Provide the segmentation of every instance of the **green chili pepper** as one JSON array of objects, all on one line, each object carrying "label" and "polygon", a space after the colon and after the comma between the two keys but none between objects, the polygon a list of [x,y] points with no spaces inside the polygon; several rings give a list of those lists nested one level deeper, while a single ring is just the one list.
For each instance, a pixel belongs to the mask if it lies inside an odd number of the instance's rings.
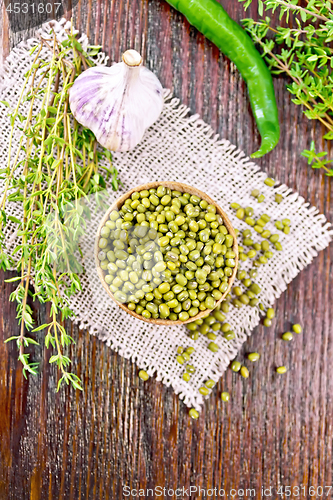
[{"label": "green chili pepper", "polygon": [[236,65],[247,85],[252,109],[262,140],[260,149],[251,155],[254,158],[259,158],[272,150],[276,145],[279,139],[280,131],[278,119],[278,113],[271,74],[249,36],[236,22],[231,19],[223,8],[216,0],[167,0],[168,3],[185,15],[190,24],[194,26],[210,40]]}]

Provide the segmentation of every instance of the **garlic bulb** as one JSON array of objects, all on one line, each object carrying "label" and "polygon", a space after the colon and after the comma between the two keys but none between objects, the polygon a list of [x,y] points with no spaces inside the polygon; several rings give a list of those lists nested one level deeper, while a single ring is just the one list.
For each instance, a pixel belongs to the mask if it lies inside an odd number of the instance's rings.
[{"label": "garlic bulb", "polygon": [[133,149],[141,140],[146,129],[156,121],[162,111],[163,103],[162,86],[156,76],[149,70],[142,66],[142,59],[139,53],[134,50],[127,50],[122,57],[122,61],[110,67],[100,66],[89,68],[78,77],[70,91],[70,108],[76,120],[84,126],[92,130],[100,144],[111,151],[127,151]]}]

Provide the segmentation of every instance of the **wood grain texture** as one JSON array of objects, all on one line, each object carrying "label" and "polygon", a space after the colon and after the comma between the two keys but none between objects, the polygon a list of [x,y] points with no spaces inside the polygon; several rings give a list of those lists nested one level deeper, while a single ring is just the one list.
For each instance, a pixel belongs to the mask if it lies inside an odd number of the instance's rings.
[{"label": "wood grain texture", "polygon": [[[43,348],[31,350],[33,357],[41,361],[41,375],[24,380],[14,344],[3,344],[3,340],[17,332],[14,306],[7,301],[14,285],[3,282],[5,276],[1,274],[0,360],[0,499],[13,500],[66,499],[121,499],[124,484],[134,488],[153,488],[158,485],[169,488],[196,486],[204,488],[255,488],[259,499],[261,487],[332,485],[332,455],[333,379],[331,372],[333,358],[331,290],[333,285],[332,246],[320,254],[311,265],[295,279],[277,303],[277,317],[272,328],[257,327],[237,358],[243,361],[245,354],[258,349],[262,359],[250,367],[251,377],[245,380],[228,370],[207,402],[199,421],[189,421],[187,410],[170,389],[152,379],[145,383],[138,379],[135,365],[116,354],[101,342],[68,322],[66,328],[76,341],[70,352],[74,365],[84,384],[83,395],[68,388],[55,395],[58,373],[47,363],[50,353]],[[90,35],[92,42],[101,44],[112,60],[119,60],[122,52],[130,47],[142,52],[148,67],[195,113],[199,113],[219,134],[249,153],[258,147],[259,137],[250,109],[245,86],[236,69],[216,48],[193,28],[163,0],[80,0],[73,12],[75,26]],[[286,81],[282,77],[274,79],[283,134],[277,148],[258,162],[268,173],[286,183],[333,220],[332,183],[319,172],[309,169],[299,153],[314,139],[323,144],[323,129],[303,116],[300,108],[293,105],[285,88]],[[219,0],[236,21],[256,14],[256,1],[246,15],[236,0]],[[304,324],[304,333],[289,344],[280,340],[281,333],[290,328],[291,321]],[[24,34],[11,34],[3,16],[2,25],[4,55]],[[46,322],[48,309],[34,304],[36,320]],[[283,363],[291,368],[285,376],[278,376],[273,369]],[[223,388],[233,396],[228,404],[223,404],[219,397]],[[314,498],[300,490],[300,494],[288,498]],[[43,343],[42,332],[35,336]],[[206,497],[192,494],[192,498],[199,499]]]}]

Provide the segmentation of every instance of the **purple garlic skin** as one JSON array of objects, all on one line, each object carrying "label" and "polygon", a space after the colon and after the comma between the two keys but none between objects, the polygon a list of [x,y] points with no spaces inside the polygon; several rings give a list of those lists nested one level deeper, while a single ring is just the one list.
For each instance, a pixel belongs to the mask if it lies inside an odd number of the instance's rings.
[{"label": "purple garlic skin", "polygon": [[128,50],[123,55],[123,61],[110,67],[100,66],[87,69],[78,77],[70,91],[69,101],[71,110],[75,118],[79,123],[88,128],[94,133],[99,143],[108,150],[125,152],[134,148],[141,140],[145,132],[158,118],[162,110],[164,101],[162,87],[157,77],[149,70],[142,66],[142,58],[135,50]]}]

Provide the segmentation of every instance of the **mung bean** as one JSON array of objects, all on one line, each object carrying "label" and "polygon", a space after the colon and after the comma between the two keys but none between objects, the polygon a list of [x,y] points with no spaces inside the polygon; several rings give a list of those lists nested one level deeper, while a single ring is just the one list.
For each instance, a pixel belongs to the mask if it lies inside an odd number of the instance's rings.
[{"label": "mung bean", "polygon": [[227,402],[230,400],[230,394],[227,392],[222,392],[221,397],[222,401]]},{"label": "mung bean", "polygon": [[143,370],[140,370],[138,375],[140,379],[144,380],[142,381],[147,381],[149,378],[149,376],[147,372]]},{"label": "mung bean", "polygon": [[248,354],[248,358],[251,362],[255,362],[260,359],[260,354],[256,352],[255,352]]},{"label": "mung bean", "polygon": [[241,363],[238,361],[233,361],[231,365],[231,370],[235,372],[239,372],[241,368]]}]

